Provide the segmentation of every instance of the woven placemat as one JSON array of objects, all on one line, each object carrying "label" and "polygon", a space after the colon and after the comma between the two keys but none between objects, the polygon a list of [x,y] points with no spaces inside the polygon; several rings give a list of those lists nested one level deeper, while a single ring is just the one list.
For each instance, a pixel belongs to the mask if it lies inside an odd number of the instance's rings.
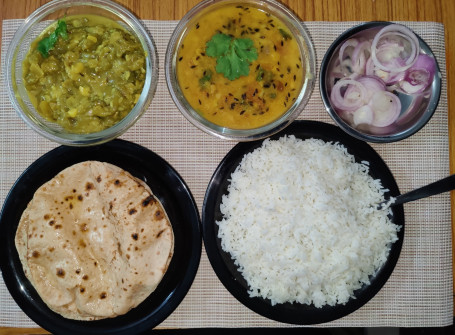
[{"label": "woven placemat", "polygon": [[[371,327],[384,326],[408,327],[445,326],[453,323],[451,217],[449,193],[405,205],[406,225],[402,254],[392,275],[384,287],[372,300],[359,310],[341,319],[320,326],[340,327],[355,326]],[[185,180],[194,196],[200,211],[208,183],[217,165],[235,143],[218,139],[201,132],[188,122],[179,112],[171,99],[166,86],[163,67],[167,43],[175,26],[176,21],[143,21],[156,44],[159,57],[159,84],[153,101],[146,113],[122,138],[145,146],[163,157],[178,171]],[[449,175],[448,115],[444,35],[443,24],[431,22],[402,22],[418,33],[431,47],[441,68],[443,87],[439,106],[431,121],[418,133],[398,143],[373,145],[393,172],[401,191],[405,192]],[[168,328],[211,327],[283,327],[288,325],[275,322],[259,316],[242,305],[226,290],[215,275],[203,249],[200,266],[194,282],[188,294],[179,306],[159,327]],[[2,204],[8,191],[24,169],[40,156],[58,145],[40,137],[27,127],[16,114],[8,97],[4,80],[5,58],[9,43],[22,20],[5,20],[2,29],[2,67],[0,89],[0,199]],[[327,48],[340,33],[359,22],[306,22],[306,26],[312,38],[316,52],[318,69]],[[37,326],[17,307],[0,278],[0,326],[21,327],[32,327]],[[299,118],[333,123],[324,108],[316,83],[315,89],[307,106]]]}]

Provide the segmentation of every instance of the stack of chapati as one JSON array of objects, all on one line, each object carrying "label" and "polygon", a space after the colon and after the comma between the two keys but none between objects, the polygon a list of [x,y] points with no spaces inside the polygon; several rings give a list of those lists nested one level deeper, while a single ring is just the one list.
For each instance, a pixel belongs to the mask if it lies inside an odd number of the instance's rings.
[{"label": "stack of chapati", "polygon": [[43,300],[51,309],[67,318],[81,320],[93,320],[117,316],[125,313],[139,304],[154,291],[166,272],[173,254],[174,238],[172,227],[163,206],[145,183],[123,170],[111,164],[94,161],[86,161],[67,168],[37,190],[22,216],[16,234],[16,245],[25,273]]}]

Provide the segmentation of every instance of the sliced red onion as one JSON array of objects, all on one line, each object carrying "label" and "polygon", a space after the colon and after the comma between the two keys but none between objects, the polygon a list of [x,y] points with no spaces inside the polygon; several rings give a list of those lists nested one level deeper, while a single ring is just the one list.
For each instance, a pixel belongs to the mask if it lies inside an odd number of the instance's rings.
[{"label": "sliced red onion", "polygon": [[358,44],[358,40],[354,38],[353,38],[345,41],[340,48],[339,53],[339,62],[341,66],[342,62],[343,64],[345,51],[348,47],[352,47],[355,48]]},{"label": "sliced red onion", "polygon": [[[357,109],[366,103],[365,98],[366,94],[366,90],[363,84],[355,80],[351,79],[341,79],[333,86],[330,97],[331,101],[336,108],[346,111],[353,111]],[[346,88],[343,95],[342,90],[343,88]]]},{"label": "sliced red onion", "polygon": [[[396,24],[390,24],[379,31],[375,36],[372,42],[371,49],[371,57],[376,67],[387,72],[401,72],[406,70],[412,66],[417,59],[417,57],[420,51],[419,42],[416,35],[411,30],[404,26]],[[398,36],[409,42],[411,50],[409,55],[404,55],[404,47],[399,45],[399,43],[393,39],[391,41],[386,39],[383,42],[382,38],[386,38],[390,36],[394,37]],[[398,59],[404,60],[404,65],[399,65]]]},{"label": "sliced red onion", "polygon": [[371,125],[379,127],[385,127],[390,125],[395,122],[400,114],[401,110],[401,103],[398,97],[394,94],[390,92],[386,91],[377,91],[372,97],[368,105],[370,106],[373,111],[374,116]]},{"label": "sliced red onion", "polygon": [[410,94],[414,94],[423,92],[432,83],[436,70],[436,64],[434,58],[431,57],[425,54],[420,54],[417,60],[411,68],[409,68],[403,81],[400,82],[400,86],[403,91]]},{"label": "sliced red onion", "polygon": [[[352,78],[364,85],[365,89],[364,104],[368,103],[372,96],[376,91],[383,91],[387,89],[384,83],[381,79],[374,76],[360,76],[356,78]],[[353,85],[349,85],[345,92],[344,97],[348,97],[355,96],[356,93],[351,91],[356,91],[357,87]]]},{"label": "sliced red onion", "polygon": [[358,81],[364,85],[367,91],[367,96],[365,97],[369,100],[370,100],[373,94],[377,91],[384,91],[386,90],[386,86],[384,82],[379,78],[375,76],[365,76],[357,78],[357,82]]},{"label": "sliced red onion", "polygon": [[391,32],[387,32],[383,34],[378,42],[377,49],[377,57],[381,64],[387,64],[395,59],[399,59],[403,61],[407,60],[412,54],[412,46],[410,42],[408,46],[411,46],[411,53],[407,53],[406,47],[403,43],[403,41],[409,41],[409,37],[399,32],[393,31]]},{"label": "sliced red onion", "polygon": [[366,41],[362,41],[364,42],[359,42],[357,46],[355,48],[352,54],[352,68],[353,72],[363,75],[365,72],[365,66],[367,58],[366,52],[370,53],[371,43],[372,42]]},{"label": "sliced red onion", "polygon": [[367,61],[365,67],[365,74],[369,76],[375,76],[375,66],[371,56],[370,56]]},{"label": "sliced red onion", "polygon": [[384,81],[385,85],[393,85],[402,80],[405,78],[405,72],[390,72],[384,71],[376,67],[375,66],[372,57],[370,57],[367,61],[365,67],[366,68],[365,73],[369,76],[374,76],[379,78]]},{"label": "sliced red onion", "polygon": [[338,109],[340,116],[346,119],[355,126],[366,124],[378,127],[386,127],[394,123],[401,114],[401,100],[392,91],[401,89],[405,93],[411,94],[423,92],[432,83],[436,70],[436,63],[432,57],[425,55],[420,55],[420,47],[418,38],[411,30],[404,26],[395,24],[391,24],[381,29],[372,40],[367,40],[352,38],[343,43],[340,49],[338,57],[340,64],[336,71],[337,75],[337,80],[332,89],[330,98],[334,107]]},{"label": "sliced red onion", "polygon": [[404,81],[400,82],[400,87],[405,93],[412,94],[416,94],[421,93],[426,89],[428,85],[423,83],[414,85],[407,81]]},{"label": "sliced red onion", "polygon": [[357,126],[361,124],[371,124],[373,123],[374,115],[372,108],[368,105],[364,105],[358,109],[353,113],[353,120],[354,126]]},{"label": "sliced red onion", "polygon": [[352,119],[355,126],[362,124],[369,124],[379,127],[384,127],[389,125],[396,121],[401,111],[401,103],[398,97],[392,93],[386,91],[386,86],[382,80],[376,77],[368,76],[363,76],[356,79],[343,79],[338,81],[334,86],[331,93],[331,100],[334,106],[339,109],[344,113],[351,114]]}]

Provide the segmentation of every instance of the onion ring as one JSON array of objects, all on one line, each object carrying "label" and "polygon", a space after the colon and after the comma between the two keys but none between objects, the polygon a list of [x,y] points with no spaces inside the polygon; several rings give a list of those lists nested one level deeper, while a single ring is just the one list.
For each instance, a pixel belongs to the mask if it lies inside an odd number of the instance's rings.
[{"label": "onion ring", "polygon": [[401,102],[398,97],[394,94],[390,92],[386,91],[379,91],[374,94],[369,103],[369,105],[372,109],[374,114],[372,125],[379,127],[385,127],[390,125],[396,121],[400,114],[401,110]]},{"label": "onion ring", "polygon": [[354,47],[354,48],[358,45],[358,41],[357,40],[353,38],[354,39],[349,39],[344,42],[340,48],[339,53],[339,61],[340,65],[342,64],[344,59],[344,55],[346,48],[350,47]]},{"label": "onion ring", "polygon": [[417,60],[411,68],[409,68],[403,81],[400,82],[400,86],[403,91],[410,94],[414,94],[423,92],[426,88],[430,86],[433,80],[436,70],[436,64],[434,58],[424,54],[418,56]]},{"label": "onion ring", "polygon": [[[404,26],[396,24],[390,24],[379,31],[375,36],[372,42],[371,49],[371,56],[374,63],[376,67],[384,71],[391,72],[400,72],[405,71],[412,66],[415,62],[420,51],[419,45],[420,45],[416,35],[408,28]],[[411,49],[411,53],[409,57],[405,60],[405,65],[399,67],[395,66],[389,66],[382,64],[379,60],[377,56],[377,47],[382,37],[387,36],[392,34],[392,31],[394,35],[402,37],[410,43]],[[380,46],[384,48],[384,45]]]},{"label": "onion ring", "polygon": [[[366,90],[365,86],[361,83],[355,80],[351,79],[341,79],[334,85],[332,89],[330,98],[335,107],[347,111],[353,111],[359,108],[365,104]],[[346,86],[348,86],[346,90],[350,96],[343,94],[342,96],[341,89]],[[352,89],[348,92],[349,84],[357,89],[357,90]]]}]

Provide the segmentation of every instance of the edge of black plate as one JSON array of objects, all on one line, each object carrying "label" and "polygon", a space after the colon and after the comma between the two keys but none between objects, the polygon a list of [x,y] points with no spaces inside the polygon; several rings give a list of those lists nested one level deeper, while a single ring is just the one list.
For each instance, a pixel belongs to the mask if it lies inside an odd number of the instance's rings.
[{"label": "edge of black plate", "polygon": [[[155,168],[162,170],[166,174],[158,178],[165,178],[172,183],[173,193],[169,198],[178,197],[178,193],[185,199],[184,204],[178,204],[182,209],[185,220],[189,225],[191,237],[185,236],[187,250],[181,253],[186,265],[183,280],[171,279],[176,267],[173,263],[178,261],[173,258],[165,275],[155,291],[139,305],[123,315],[113,318],[91,321],[81,321],[67,319],[49,309],[41,299],[29,281],[25,277],[14,243],[14,239],[8,239],[0,247],[0,266],[5,284],[13,298],[25,313],[35,322],[46,330],[57,333],[74,334],[86,333],[95,334],[130,334],[143,332],[156,326],[167,318],[179,305],[192,285],[199,266],[202,248],[201,222],[196,203],[186,183],[174,168],[161,157],[150,150],[137,144],[123,140],[117,139],[110,142],[96,146],[79,148],[75,147],[60,146],[50,151],[39,158],[28,167],[15,182],[5,199],[0,216],[0,227],[5,235],[14,236],[17,227],[18,221],[23,211],[12,213],[7,212],[10,207],[19,207],[24,209],[33,196],[35,190],[55,175],[53,168],[49,169],[49,159],[53,159],[57,165],[65,159],[64,168],[54,168],[58,173],[66,167],[89,159],[81,159],[82,156],[111,163],[123,168],[136,177],[142,179],[146,177],[139,172],[146,168],[126,169],[125,165],[140,162],[146,166],[153,163]],[[165,199],[160,198],[161,190],[157,190],[151,187],[154,193],[162,202],[171,220],[173,213],[169,213]],[[148,310],[149,301],[154,294],[160,299],[154,310]],[[126,160],[131,159],[130,163],[116,164],[117,158],[111,155],[116,152]],[[173,280],[173,285],[170,289],[159,291],[167,279]],[[28,194],[28,198],[24,198],[23,194]],[[152,181],[146,179],[147,185]],[[28,192],[25,188],[33,190]]]},{"label": "edge of black plate", "polygon": [[[378,293],[393,272],[401,251],[404,235],[404,213],[402,204],[393,208],[394,223],[401,225],[398,235],[399,240],[392,244],[388,259],[384,265],[378,270],[376,275],[371,277],[374,281],[372,285],[365,286],[353,293],[360,296],[356,299],[350,299],[345,305],[325,306],[317,309],[314,305],[292,304],[288,303],[271,306],[270,300],[257,297],[250,298],[248,294],[248,285],[228,254],[221,249],[220,240],[217,236],[218,228],[215,222],[215,210],[219,208],[220,198],[217,190],[220,186],[225,192],[228,183],[227,178],[239,163],[246,152],[250,152],[261,145],[263,141],[240,143],[233,147],[224,158],[215,171],[208,185],[202,208],[202,224],[204,244],[211,265],[219,279],[231,294],[240,302],[251,310],[263,316],[276,321],[299,325],[309,325],[329,322],[343,317],[355,311],[365,304]],[[305,132],[304,138],[321,138],[329,141],[342,143],[348,148],[348,152],[355,155],[358,160],[369,160],[371,166],[376,165],[375,171],[370,174],[377,179],[376,171],[379,167],[385,174],[387,178],[387,186],[390,195],[395,196],[399,195],[399,189],[391,172],[383,160],[370,145],[347,134],[336,126],[316,121],[294,121],[289,127],[270,138],[276,139],[282,136]],[[362,151],[362,158],[355,154]],[[355,148],[354,153],[351,147]]]}]

